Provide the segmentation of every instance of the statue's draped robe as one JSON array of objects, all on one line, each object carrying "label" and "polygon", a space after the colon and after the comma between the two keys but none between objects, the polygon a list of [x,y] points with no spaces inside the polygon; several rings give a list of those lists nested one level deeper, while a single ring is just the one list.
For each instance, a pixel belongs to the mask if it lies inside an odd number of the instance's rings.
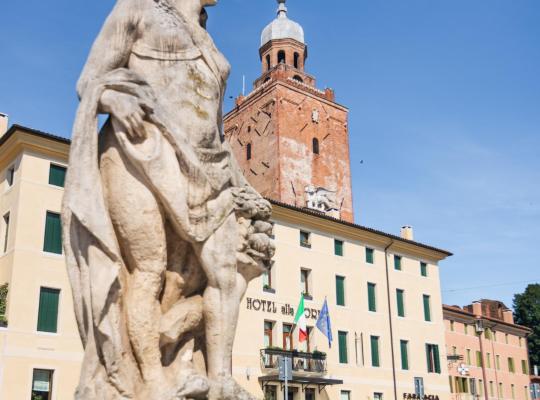
[{"label": "statue's draped robe", "polygon": [[[221,142],[214,148],[196,148],[187,139],[188,132],[179,132],[159,102],[168,100],[158,98],[147,84],[131,71],[123,68],[112,71],[89,83],[81,99],[74,126],[62,214],[64,225],[63,233],[68,272],[72,284],[76,316],[85,351],[82,384],[93,383],[78,389],[80,399],[120,399],[133,397],[137,383],[132,380],[139,372],[131,350],[125,324],[122,300],[127,272],[106,204],[99,166],[98,131],[98,111],[101,95],[108,89],[136,96],[147,110],[153,109],[146,123],[152,150],[141,151],[134,145],[115,121],[106,125],[115,134],[121,150],[162,206],[167,218],[181,238],[191,243],[203,243],[234,210],[232,188],[244,182],[226,144]],[[225,77],[219,72],[215,58],[213,43],[201,42],[194,36],[195,50],[199,54],[222,84],[222,102]],[[173,168],[177,170],[182,179],[172,180],[162,172]],[[176,158],[166,157],[164,148],[175,151]],[[222,120],[219,114],[217,124]]]}]

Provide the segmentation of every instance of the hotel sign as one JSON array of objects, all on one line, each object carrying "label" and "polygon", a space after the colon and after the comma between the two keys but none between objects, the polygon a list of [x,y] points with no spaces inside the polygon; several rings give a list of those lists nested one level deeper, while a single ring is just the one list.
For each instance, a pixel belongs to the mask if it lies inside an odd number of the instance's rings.
[{"label": "hotel sign", "polygon": [[[295,308],[290,304],[279,304],[274,301],[252,298],[247,297],[246,300],[246,309],[271,314],[281,314],[287,316],[295,316]],[[321,310],[305,307],[305,317],[308,319],[317,320]]]}]

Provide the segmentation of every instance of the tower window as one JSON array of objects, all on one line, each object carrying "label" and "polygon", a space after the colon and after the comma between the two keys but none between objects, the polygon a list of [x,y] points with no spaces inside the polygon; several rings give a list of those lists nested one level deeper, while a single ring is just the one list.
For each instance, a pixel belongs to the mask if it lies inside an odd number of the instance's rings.
[{"label": "tower window", "polygon": [[284,50],[280,50],[278,53],[278,64],[285,63],[286,63],[286,54]]},{"label": "tower window", "polygon": [[271,66],[271,60],[270,55],[266,55],[266,64],[267,70],[270,70]]},{"label": "tower window", "polygon": [[299,53],[295,52],[294,55],[294,67],[298,69],[299,67]]},{"label": "tower window", "polygon": [[248,144],[247,145],[246,152],[246,156],[247,160],[251,160],[252,156],[252,144],[250,143]]},{"label": "tower window", "polygon": [[303,79],[298,75],[296,75],[292,78],[295,80],[299,82],[303,83]]},{"label": "tower window", "polygon": [[318,155],[319,154],[320,154],[319,140],[317,138],[313,138],[312,145],[313,149],[313,153]]}]

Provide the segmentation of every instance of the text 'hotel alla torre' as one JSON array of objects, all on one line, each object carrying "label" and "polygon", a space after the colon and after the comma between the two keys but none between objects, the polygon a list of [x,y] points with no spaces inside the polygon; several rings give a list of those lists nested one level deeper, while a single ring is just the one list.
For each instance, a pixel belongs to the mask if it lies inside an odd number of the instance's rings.
[{"label": "text 'hotel alla torre'", "polygon": [[285,0],[278,0],[279,5],[277,17],[262,31],[260,53],[263,74],[254,82],[254,90],[246,96],[236,98],[236,107],[225,116],[225,134],[247,179],[263,196],[288,204],[317,210],[330,216],[350,222],[354,221],[352,198],[348,132],[348,109],[336,103],[334,93],[332,89],[318,90],[314,77],[305,72],[308,51],[302,26],[288,18]]}]

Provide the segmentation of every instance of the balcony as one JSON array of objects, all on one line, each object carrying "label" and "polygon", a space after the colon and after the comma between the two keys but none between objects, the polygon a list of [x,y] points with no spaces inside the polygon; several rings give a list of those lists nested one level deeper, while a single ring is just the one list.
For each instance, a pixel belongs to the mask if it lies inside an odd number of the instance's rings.
[{"label": "balcony", "polygon": [[270,374],[278,371],[278,363],[279,357],[287,357],[292,358],[293,374],[296,374],[306,376],[324,376],[327,372],[326,353],[316,352],[310,353],[298,351],[289,351],[276,348],[269,348],[260,350],[261,358],[261,367],[264,372]]}]

